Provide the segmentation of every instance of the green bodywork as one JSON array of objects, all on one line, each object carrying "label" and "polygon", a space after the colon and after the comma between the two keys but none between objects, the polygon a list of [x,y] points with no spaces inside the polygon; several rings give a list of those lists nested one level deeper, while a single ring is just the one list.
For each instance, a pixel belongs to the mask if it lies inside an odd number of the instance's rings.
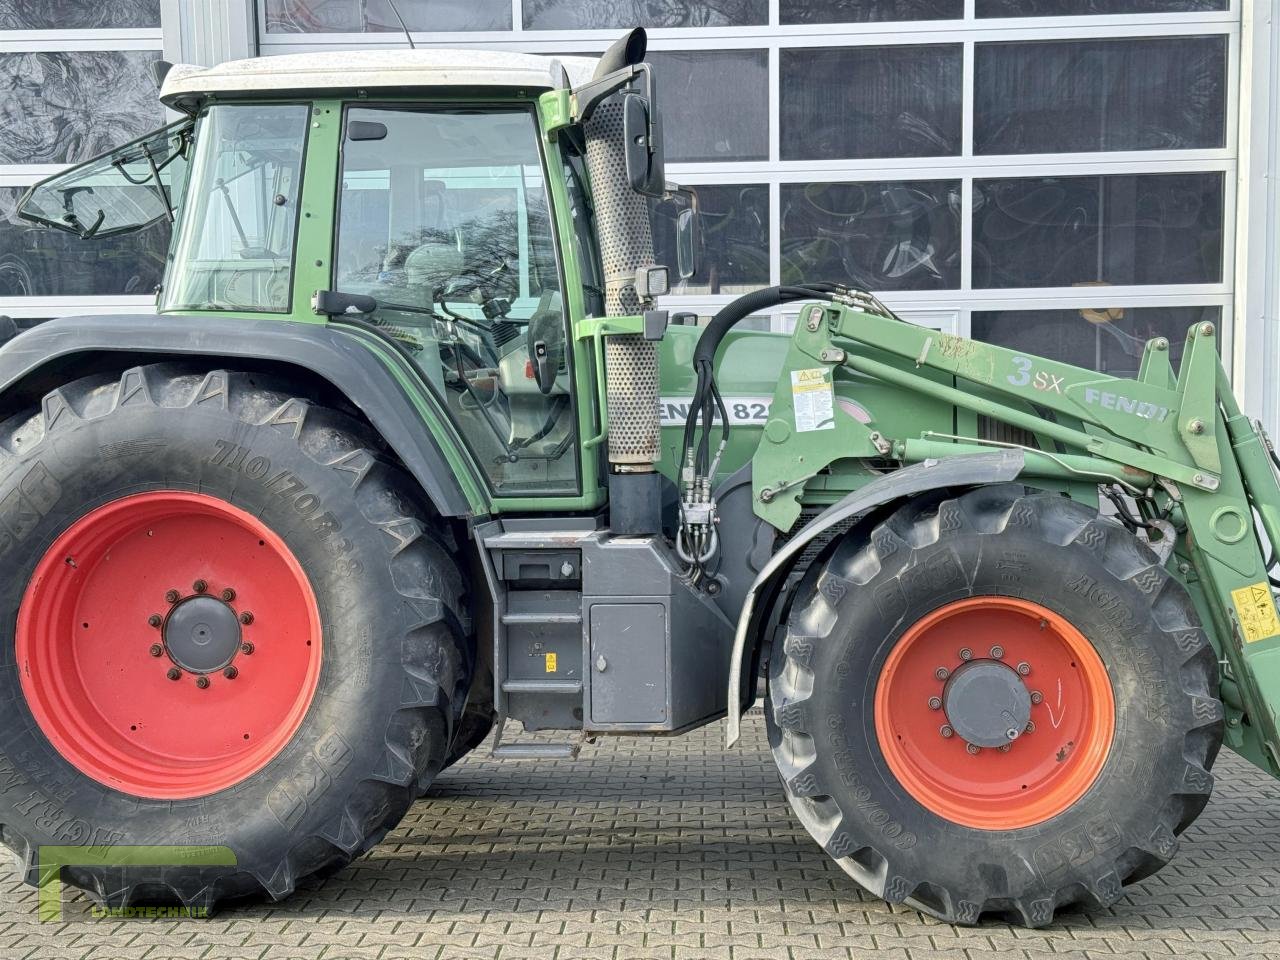
[{"label": "green bodywork", "polygon": [[[1260,766],[1280,776],[1280,635],[1257,518],[1269,543],[1280,543],[1280,490],[1263,435],[1241,414],[1221,366],[1212,324],[1193,327],[1176,377],[1163,340],[1148,342],[1138,379],[1121,379],[912,325],[867,308],[864,301],[841,299],[803,308],[794,334],[731,332],[721,349],[717,382],[730,408],[743,407],[720,466],[720,477],[751,463],[755,514],[782,532],[794,527],[803,510],[832,503],[897,465],[990,449],[994,441],[982,438],[981,417],[1025,431],[1025,480],[1097,505],[1099,483],[1115,483],[1160,505],[1177,534],[1167,568],[1192,592],[1222,663],[1228,745]],[[329,325],[375,356],[411,400],[425,430],[436,436],[474,514],[592,512],[604,505],[607,425],[603,349],[606,337],[641,333],[642,317],[588,317],[584,286],[590,271],[576,257],[568,184],[556,157],[573,125],[573,100],[565,90],[509,100],[535,106],[558,253],[570,347],[567,372],[573,395],[581,482],[576,493],[496,496],[440,397],[418,368],[376,332],[338,323]],[[304,324],[327,323],[310,308],[314,292],[333,288],[343,100],[314,100],[310,109],[289,311],[278,313],[219,311],[219,315]],[[661,394],[664,406],[661,472],[676,479],[683,419],[679,406],[694,392],[691,360],[700,328],[670,326],[660,346]],[[441,103],[480,103],[454,97]]]}]

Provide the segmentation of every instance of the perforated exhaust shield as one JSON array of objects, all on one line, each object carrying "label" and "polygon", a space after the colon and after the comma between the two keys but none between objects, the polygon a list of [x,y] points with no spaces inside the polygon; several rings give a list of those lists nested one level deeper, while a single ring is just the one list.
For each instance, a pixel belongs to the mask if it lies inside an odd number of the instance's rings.
[{"label": "perforated exhaust shield", "polygon": [[[600,104],[584,126],[587,141],[586,160],[592,183],[596,222],[605,281],[605,303],[607,316],[633,316],[645,309],[634,288],[635,269],[655,261],[647,200],[630,188],[627,177],[623,139],[623,98],[617,94]],[[605,358],[609,431],[608,450],[610,462],[620,467],[643,468],[658,461],[660,436],[657,344],[638,335],[605,337]]]}]

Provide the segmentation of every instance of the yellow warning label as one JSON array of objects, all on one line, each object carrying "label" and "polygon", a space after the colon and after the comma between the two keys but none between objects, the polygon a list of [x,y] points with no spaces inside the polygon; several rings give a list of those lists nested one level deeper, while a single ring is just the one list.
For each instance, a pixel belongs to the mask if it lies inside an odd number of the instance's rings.
[{"label": "yellow warning label", "polygon": [[1280,621],[1269,584],[1266,581],[1233,590],[1231,595],[1239,618],[1245,641],[1249,643],[1256,642],[1280,634]]},{"label": "yellow warning label", "polygon": [[555,673],[557,669],[557,654],[553,652],[545,654],[545,673]]}]

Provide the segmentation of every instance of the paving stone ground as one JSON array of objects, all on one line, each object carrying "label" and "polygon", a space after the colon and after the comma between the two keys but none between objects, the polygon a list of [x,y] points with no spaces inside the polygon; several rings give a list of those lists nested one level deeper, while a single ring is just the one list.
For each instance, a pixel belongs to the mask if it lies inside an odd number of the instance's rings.
[{"label": "paving stone ground", "polygon": [[67,893],[63,922],[38,924],[34,891],[20,884],[13,869],[0,867],[0,958],[380,958],[526,958],[636,960],[797,960],[872,957],[882,960],[977,960],[986,956],[1062,960],[1101,958],[1280,958],[1280,785],[1228,753],[1218,762],[1216,799],[1185,836],[1176,862],[1134,888],[1114,909],[1061,916],[1052,928],[1032,931],[996,924],[973,928],[952,927],[865,895],[807,837],[782,798],[758,712],[747,720],[743,745],[726,752],[722,724],[677,739],[617,738],[586,748],[579,762],[497,762],[476,755],[446,774],[399,828],[366,857],[330,880],[309,883],[285,903],[237,908],[207,920],[94,920],[84,897]]}]

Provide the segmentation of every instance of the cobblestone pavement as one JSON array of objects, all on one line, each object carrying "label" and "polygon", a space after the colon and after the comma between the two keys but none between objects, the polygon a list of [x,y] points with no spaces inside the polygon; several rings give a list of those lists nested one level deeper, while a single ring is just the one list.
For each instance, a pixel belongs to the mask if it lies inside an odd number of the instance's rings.
[{"label": "cobblestone pavement", "polygon": [[37,924],[34,891],[20,884],[12,870],[0,873],[0,957],[205,958],[550,958],[788,960],[871,957],[881,960],[974,960],[987,955],[1068,960],[1105,957],[1280,958],[1280,786],[1228,753],[1218,762],[1218,792],[1170,867],[1139,885],[1112,910],[1068,915],[1046,930],[1029,931],[999,924],[967,929],[952,927],[866,896],[807,838],[782,799],[758,712],[747,723],[742,747],[724,751],[722,723],[679,739],[607,739],[573,762],[535,763],[470,759],[449,772],[380,847],[336,877],[308,884],[284,904],[241,907],[205,921],[93,920],[83,896],[68,895],[62,923]]}]

